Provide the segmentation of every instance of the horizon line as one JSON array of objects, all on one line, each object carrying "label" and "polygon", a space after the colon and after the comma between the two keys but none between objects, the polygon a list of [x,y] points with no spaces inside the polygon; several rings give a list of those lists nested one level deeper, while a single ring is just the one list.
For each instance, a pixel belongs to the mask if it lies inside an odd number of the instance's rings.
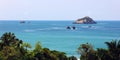
[{"label": "horizon line", "polygon": [[[40,20],[36,19],[22,19],[24,20],[16,19],[0,19],[0,21],[76,21],[78,19],[74,20],[64,19],[49,19],[51,20],[47,19],[38,19]],[[120,20],[116,19],[117,20],[110,19],[112,20],[106,19],[102,20],[102,19],[97,20],[96,18],[94,21],[120,21]]]}]

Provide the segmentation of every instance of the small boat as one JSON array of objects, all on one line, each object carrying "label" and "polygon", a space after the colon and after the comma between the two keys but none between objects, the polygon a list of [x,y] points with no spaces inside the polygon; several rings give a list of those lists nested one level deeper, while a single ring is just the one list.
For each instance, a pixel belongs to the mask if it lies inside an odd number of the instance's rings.
[{"label": "small boat", "polygon": [[20,21],[20,23],[25,23],[25,21]]}]

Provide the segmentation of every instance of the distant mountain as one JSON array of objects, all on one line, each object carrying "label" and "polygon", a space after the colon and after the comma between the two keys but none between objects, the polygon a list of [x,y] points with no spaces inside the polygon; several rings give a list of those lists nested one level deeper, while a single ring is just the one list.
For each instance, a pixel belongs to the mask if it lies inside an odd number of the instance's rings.
[{"label": "distant mountain", "polygon": [[96,22],[91,18],[87,16],[84,17],[79,19],[74,22],[74,24],[96,24],[98,22]]}]

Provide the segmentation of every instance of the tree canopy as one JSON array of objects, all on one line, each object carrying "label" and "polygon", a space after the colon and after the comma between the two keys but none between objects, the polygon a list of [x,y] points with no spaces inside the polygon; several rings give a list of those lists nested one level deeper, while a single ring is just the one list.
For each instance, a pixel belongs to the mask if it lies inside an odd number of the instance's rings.
[{"label": "tree canopy", "polygon": [[41,42],[37,42],[34,49],[32,50],[27,48],[31,48],[31,45],[29,43],[25,42],[24,42],[21,40],[17,38],[16,37],[14,34],[15,33],[7,32],[3,34],[0,38],[0,60],[77,60],[76,57],[72,56],[73,57],[67,57],[67,55],[63,52],[58,51],[54,50],[50,50],[49,48],[43,48],[40,43]]}]

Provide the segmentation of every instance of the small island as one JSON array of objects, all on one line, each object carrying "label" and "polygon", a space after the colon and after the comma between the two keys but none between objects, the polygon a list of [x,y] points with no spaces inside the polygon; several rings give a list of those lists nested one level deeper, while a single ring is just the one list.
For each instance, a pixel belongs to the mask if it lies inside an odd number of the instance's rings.
[{"label": "small island", "polygon": [[78,19],[73,23],[76,24],[96,24],[98,22],[96,22],[91,18],[89,16],[85,16],[85,17]]}]

